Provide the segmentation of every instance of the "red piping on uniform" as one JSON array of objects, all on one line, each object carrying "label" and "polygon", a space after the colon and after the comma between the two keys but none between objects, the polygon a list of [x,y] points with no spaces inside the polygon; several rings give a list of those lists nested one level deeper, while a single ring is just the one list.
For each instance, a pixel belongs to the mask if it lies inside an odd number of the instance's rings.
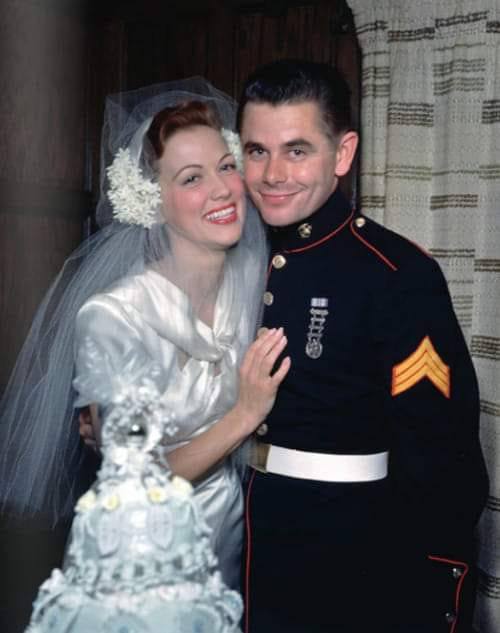
[{"label": "red piping on uniform", "polygon": [[351,230],[352,234],[371,250],[383,261],[394,271],[397,271],[398,269],[394,264],[379,251],[373,246],[363,238],[354,230],[352,224],[350,228]]},{"label": "red piping on uniform", "polygon": [[250,592],[250,571],[251,549],[251,538],[250,515],[250,496],[251,490],[256,473],[256,470],[253,470],[248,486],[245,507],[245,519],[247,535],[246,569],[245,570],[245,633],[249,633],[249,612],[250,600],[249,596]]},{"label": "red piping on uniform", "polygon": [[282,251],[287,254],[304,252],[321,244],[328,240],[345,227],[351,220],[354,214],[354,209],[347,219],[343,223],[330,233],[315,242],[304,247],[293,249],[287,250]]},{"label": "red piping on uniform", "polygon": [[408,241],[418,249],[425,255],[431,259],[435,259],[434,258],[430,252],[417,243],[411,240],[408,240],[408,238],[406,238]]},{"label": "red piping on uniform", "polygon": [[458,581],[455,596],[455,609],[456,617],[453,622],[450,629],[450,633],[454,633],[458,619],[459,610],[462,587],[464,581],[467,574],[469,570],[469,565],[462,561],[458,561],[435,556],[429,554],[428,558],[435,561],[463,567],[463,573]]}]

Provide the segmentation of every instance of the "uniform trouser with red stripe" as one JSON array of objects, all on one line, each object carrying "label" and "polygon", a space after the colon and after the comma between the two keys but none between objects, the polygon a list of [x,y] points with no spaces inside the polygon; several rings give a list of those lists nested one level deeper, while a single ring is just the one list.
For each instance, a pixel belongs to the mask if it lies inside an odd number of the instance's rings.
[{"label": "uniform trouser with red stripe", "polygon": [[452,625],[449,616],[454,610],[456,581],[446,569],[447,590],[441,591],[433,586],[433,563],[412,546],[410,535],[398,534],[388,520],[392,512],[388,506],[387,482],[339,484],[306,481],[252,471],[247,493],[247,539],[245,593],[245,633],[359,633],[363,632],[406,633],[459,633],[458,624]]}]

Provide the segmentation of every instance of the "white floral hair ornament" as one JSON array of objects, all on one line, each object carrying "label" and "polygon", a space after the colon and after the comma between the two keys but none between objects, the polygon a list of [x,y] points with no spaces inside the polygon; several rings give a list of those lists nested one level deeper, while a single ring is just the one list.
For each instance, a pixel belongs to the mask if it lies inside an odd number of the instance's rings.
[{"label": "white floral hair ornament", "polygon": [[229,149],[233,156],[234,156],[237,168],[240,173],[243,173],[243,154],[241,142],[239,135],[235,132],[231,130],[226,128],[222,128],[221,133]]},{"label": "white floral hair ornament", "polygon": [[113,207],[113,217],[123,223],[141,225],[150,229],[157,221],[156,209],[161,202],[160,185],[144,177],[139,167],[132,159],[129,149],[120,148],[117,153],[111,165],[106,169],[110,182],[109,198]]}]

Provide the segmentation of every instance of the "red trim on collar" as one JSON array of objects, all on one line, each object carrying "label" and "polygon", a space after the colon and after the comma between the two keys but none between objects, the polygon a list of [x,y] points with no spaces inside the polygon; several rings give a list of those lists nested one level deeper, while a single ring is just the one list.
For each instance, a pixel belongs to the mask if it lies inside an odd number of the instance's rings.
[{"label": "red trim on collar", "polygon": [[398,270],[397,266],[396,266],[378,250],[356,232],[351,224],[350,228],[353,235],[359,240],[368,248],[371,250],[394,271]]},{"label": "red trim on collar", "polygon": [[333,237],[337,233],[343,229],[351,220],[354,214],[354,209],[347,219],[339,226],[331,232],[322,238],[313,243],[306,246],[294,249],[284,250],[282,252],[287,254],[304,252],[321,244]]},{"label": "red trim on collar", "polygon": [[451,625],[450,632],[448,633],[454,633],[457,625],[459,614],[460,601],[462,588],[465,578],[469,570],[469,565],[463,561],[459,561],[451,559],[444,558],[432,555],[428,555],[429,560],[448,564],[461,567],[463,568],[463,573],[458,581],[456,590],[455,595],[455,613],[456,617]]}]

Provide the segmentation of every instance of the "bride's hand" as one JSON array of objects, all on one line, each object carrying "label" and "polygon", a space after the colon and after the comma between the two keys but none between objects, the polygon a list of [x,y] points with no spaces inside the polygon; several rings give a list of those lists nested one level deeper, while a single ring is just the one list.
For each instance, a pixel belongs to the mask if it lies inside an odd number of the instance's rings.
[{"label": "bride's hand", "polygon": [[288,339],[283,335],[283,328],[268,330],[257,339],[249,348],[245,356],[240,369],[240,384],[238,401],[235,407],[247,433],[252,433],[267,416],[273,407],[278,388],[288,372],[291,362],[288,356],[284,358],[275,372],[271,374],[272,368],[285,347]]}]

